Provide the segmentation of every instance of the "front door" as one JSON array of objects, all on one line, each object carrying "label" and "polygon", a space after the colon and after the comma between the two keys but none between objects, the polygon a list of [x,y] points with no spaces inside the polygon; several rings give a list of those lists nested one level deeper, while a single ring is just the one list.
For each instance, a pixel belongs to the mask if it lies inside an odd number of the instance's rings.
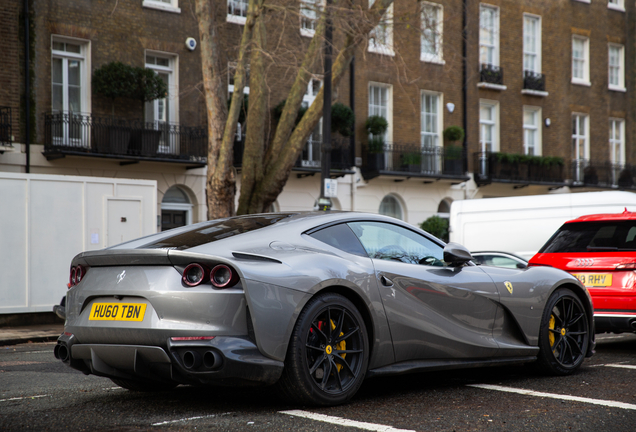
[{"label": "front door", "polygon": [[499,346],[492,336],[499,296],[496,286],[489,277],[478,266],[450,267],[443,262],[443,247],[424,236],[400,226],[378,222],[356,222],[349,224],[359,238],[374,263],[380,293],[389,323],[394,346],[396,361],[425,359],[464,358],[482,358],[494,356]]}]

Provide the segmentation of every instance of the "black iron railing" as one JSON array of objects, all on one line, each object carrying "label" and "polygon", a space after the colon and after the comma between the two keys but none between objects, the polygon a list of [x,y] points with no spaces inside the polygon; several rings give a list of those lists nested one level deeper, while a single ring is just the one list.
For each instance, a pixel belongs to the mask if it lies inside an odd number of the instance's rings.
[{"label": "black iron railing", "polygon": [[[349,141],[336,138],[332,139],[331,160],[331,170],[351,170],[354,164],[351,158],[351,153]],[[309,139],[306,143],[300,156],[294,167],[300,168],[315,169],[320,170],[322,161],[322,140],[313,140]]]},{"label": "black iron railing", "polygon": [[0,107],[0,146],[12,146],[12,115],[10,107]]},{"label": "black iron railing", "polygon": [[381,146],[364,146],[363,170],[369,172],[424,177],[428,176],[435,177],[445,176],[452,177],[463,177],[465,154],[461,146],[426,146],[407,144],[386,143]]},{"label": "black iron railing", "polygon": [[531,71],[524,71],[524,77],[523,88],[527,90],[545,91],[546,85],[546,79],[544,74]]},{"label": "black iron railing", "polygon": [[480,71],[480,82],[492,84],[503,85],[504,81],[504,75],[502,67],[489,64],[481,64]]},{"label": "black iron railing", "polygon": [[585,159],[576,159],[572,161],[572,177],[574,185],[620,188],[634,188],[636,185],[636,167],[626,164],[617,164],[609,162],[597,162],[593,163],[589,160]]},{"label": "black iron railing", "polygon": [[557,157],[547,157],[511,154],[492,152],[476,152],[473,156],[473,169],[475,180],[478,184],[490,183],[491,181],[522,183],[553,184],[565,184],[564,173],[566,173],[564,159]]},{"label": "black iron railing", "polygon": [[89,155],[145,159],[185,160],[202,163],[206,161],[207,153],[207,129],[202,127],[191,127],[161,122],[146,122],[131,120],[95,117],[91,115],[64,112],[45,114],[45,153],[85,153]]}]

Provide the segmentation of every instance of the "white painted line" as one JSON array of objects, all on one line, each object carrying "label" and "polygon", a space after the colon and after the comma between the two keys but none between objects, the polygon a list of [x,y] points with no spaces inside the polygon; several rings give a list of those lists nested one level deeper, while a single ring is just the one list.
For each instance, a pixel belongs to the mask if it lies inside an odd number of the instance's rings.
[{"label": "white painted line", "polygon": [[[217,415],[208,415],[206,416],[199,416],[174,420],[170,421],[160,422],[152,424],[152,426],[159,426],[177,423],[181,422],[185,422],[195,420],[201,419],[212,418],[217,417]],[[233,414],[233,412],[228,412],[218,415],[220,417],[228,415]]]},{"label": "white painted line", "polygon": [[291,410],[287,411],[279,411],[279,413],[298,417],[307,418],[312,420],[335,424],[340,426],[353,427],[365,430],[380,432],[415,432],[411,430],[401,429],[394,428],[390,426],[376,424],[345,419],[343,418],[308,412],[309,411],[297,410]]},{"label": "white painted line", "polygon": [[626,403],[607,400],[595,399],[566,395],[538,392],[530,390],[507,387],[484,384],[480,384],[476,385],[466,385],[472,387],[499,391],[531,396],[558,399],[562,400],[580,402],[617,408],[636,410],[636,405]]},{"label": "white painted line", "polygon": [[609,367],[619,368],[632,369],[636,369],[636,365],[615,364],[607,364],[604,366]]},{"label": "white painted line", "polygon": [[201,416],[186,418],[175,420],[156,423],[153,423],[152,426],[160,426],[164,425],[190,421],[195,420],[207,418],[213,418],[217,416],[215,415],[209,415],[207,416]]},{"label": "white painted line", "polygon": [[19,400],[32,399],[46,397],[49,395],[35,395],[37,396],[18,397],[14,398],[4,399],[0,400],[0,402],[12,401]]}]

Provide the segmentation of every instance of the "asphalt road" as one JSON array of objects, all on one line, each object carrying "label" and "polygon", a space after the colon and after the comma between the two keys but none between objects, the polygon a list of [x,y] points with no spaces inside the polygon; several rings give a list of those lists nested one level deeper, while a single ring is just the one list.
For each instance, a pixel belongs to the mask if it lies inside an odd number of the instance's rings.
[{"label": "asphalt road", "polygon": [[636,335],[599,335],[596,355],[586,361],[578,373],[568,377],[546,377],[527,367],[488,368],[415,374],[367,381],[353,400],[345,406],[325,408],[291,406],[280,401],[271,389],[209,388],[180,386],[169,393],[138,393],[121,389],[105,378],[82,375],[53,358],[53,343],[37,343],[0,347],[0,431],[80,431],[241,431],[246,430],[343,431],[370,430],[387,432],[408,431],[590,431],[633,432],[636,428]]}]

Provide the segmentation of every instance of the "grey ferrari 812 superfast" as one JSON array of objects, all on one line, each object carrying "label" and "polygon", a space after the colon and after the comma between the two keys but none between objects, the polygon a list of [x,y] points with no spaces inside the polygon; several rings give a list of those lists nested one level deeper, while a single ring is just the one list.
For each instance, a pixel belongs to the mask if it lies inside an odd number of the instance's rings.
[{"label": "grey ferrari 812 superfast", "polygon": [[345,212],[314,212],[248,215],[210,221],[166,231],[101,250],[81,253],[71,261],[69,288],[63,307],[57,306],[65,316],[65,328],[56,345],[55,356],[76,370],[112,379],[118,386],[137,391],[168,390],[180,384],[201,385],[273,385],[284,397],[298,404],[333,405],[350,400],[366,377],[466,367],[534,363],[550,374],[567,375],[577,370],[594,349],[594,322],[590,296],[584,286],[570,274],[547,266],[513,269],[473,265],[470,253],[459,244],[446,243],[407,223],[382,215]]}]

